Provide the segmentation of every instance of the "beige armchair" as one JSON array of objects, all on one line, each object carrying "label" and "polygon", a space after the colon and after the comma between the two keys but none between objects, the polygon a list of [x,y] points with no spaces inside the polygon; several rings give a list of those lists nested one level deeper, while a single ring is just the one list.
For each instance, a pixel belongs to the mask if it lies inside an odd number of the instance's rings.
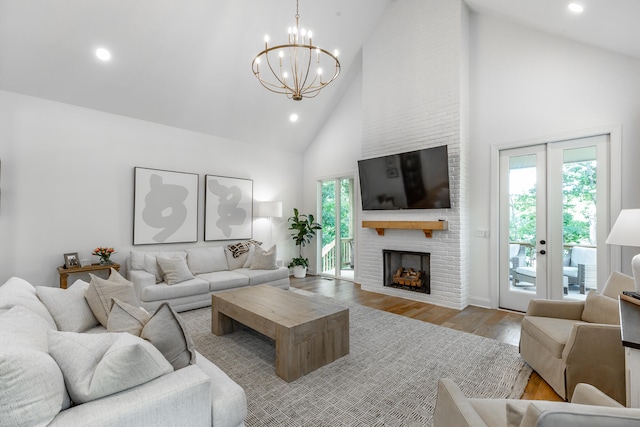
[{"label": "beige armchair", "polygon": [[585,301],[567,301],[533,300],[529,305],[521,326],[520,353],[523,359],[564,399],[570,400],[578,383],[591,384],[622,404],[626,404],[624,351],[621,341],[617,296],[624,290],[635,290],[635,285],[632,277],[614,272],[609,278],[601,294],[591,290]]},{"label": "beige armchair", "polygon": [[433,418],[433,427],[505,427],[509,426],[530,427],[591,427],[630,427],[640,425],[640,409],[630,409],[624,407],[594,387],[586,384],[577,384],[571,403],[506,399],[479,399],[467,398],[452,380],[445,378],[438,382],[437,400]]}]

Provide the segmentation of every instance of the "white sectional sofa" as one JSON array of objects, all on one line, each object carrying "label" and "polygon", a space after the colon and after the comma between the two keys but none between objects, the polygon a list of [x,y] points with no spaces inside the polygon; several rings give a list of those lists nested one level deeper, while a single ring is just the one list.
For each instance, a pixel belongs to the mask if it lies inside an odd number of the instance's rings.
[{"label": "white sectional sofa", "polygon": [[[185,426],[230,427],[243,426],[248,412],[245,391],[215,365],[193,349],[188,353],[196,358],[182,367],[174,367],[154,342],[126,332],[110,333],[98,321],[85,299],[88,283],[78,280],[68,289],[35,287],[24,280],[13,277],[0,286],[0,427],[43,426],[87,426],[98,427]],[[105,340],[113,337],[134,345],[111,347],[97,363],[92,357]],[[105,385],[111,389],[105,394],[74,402],[77,389],[89,388],[92,392]],[[155,365],[163,366],[162,371],[131,385],[131,377],[139,378],[146,371],[153,370]],[[62,357],[52,339],[67,340],[68,347]],[[167,317],[158,317],[157,328],[167,335]],[[106,359],[107,354],[121,354],[128,351],[130,355],[126,362],[121,359]],[[96,338],[104,338],[99,345],[75,345]],[[94,371],[86,368],[93,365]]]},{"label": "white sectional sofa", "polygon": [[[183,311],[211,305],[211,293],[239,287],[267,284],[285,289],[289,288],[289,268],[276,266],[275,247],[265,251],[259,246],[250,244],[246,252],[234,255],[233,251],[227,246],[193,248],[181,251],[148,252],[144,251],[131,251],[129,261],[128,279],[133,282],[142,307],[148,310],[154,310],[164,302],[168,302],[176,311]],[[178,279],[187,279],[174,283],[167,279],[167,275],[162,269],[158,259],[183,260],[179,263],[189,269]]]}]

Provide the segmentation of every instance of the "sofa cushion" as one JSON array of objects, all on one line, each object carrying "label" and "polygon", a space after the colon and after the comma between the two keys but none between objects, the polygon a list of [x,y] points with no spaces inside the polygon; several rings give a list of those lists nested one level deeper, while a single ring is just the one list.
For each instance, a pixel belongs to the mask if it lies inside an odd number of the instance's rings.
[{"label": "sofa cushion", "polygon": [[235,270],[233,271],[221,271],[198,275],[199,278],[208,282],[208,288],[211,292],[234,288],[249,285],[249,279],[246,275],[238,273],[241,270]]},{"label": "sofa cushion", "polygon": [[561,359],[564,348],[568,340],[574,324],[581,323],[586,323],[574,320],[531,316],[525,316],[522,321],[521,325],[521,329],[546,348],[556,358]]},{"label": "sofa cushion", "polygon": [[205,273],[228,270],[228,266],[224,247],[220,246],[219,247],[203,248],[195,248],[187,250],[187,261],[190,271],[195,275]]},{"label": "sofa cushion", "polygon": [[596,248],[591,248],[576,246],[574,246],[571,251],[570,266],[578,266],[579,264],[588,265],[597,265],[597,252]]},{"label": "sofa cushion", "polygon": [[62,372],[52,357],[48,354],[47,333],[52,329],[49,322],[33,311],[18,304],[0,315],[0,403],[0,426],[43,426],[49,424],[58,413],[70,406],[70,400],[66,390]]},{"label": "sofa cushion", "polygon": [[28,308],[39,315],[49,323],[52,329],[56,329],[56,323],[44,304],[38,299],[35,287],[23,279],[15,277],[10,277],[0,288],[0,311],[7,311],[16,305],[20,305]]},{"label": "sofa cushion", "polygon": [[276,261],[277,259],[277,255],[276,246],[274,245],[266,251],[261,246],[254,246],[255,250],[252,261],[251,262],[250,269],[255,270],[273,270],[277,269]]},{"label": "sofa cushion", "polygon": [[51,354],[61,368],[71,397],[75,403],[83,403],[138,386],[173,371],[172,367],[157,349],[151,343],[127,333],[81,334],[69,332],[49,331],[49,346]]},{"label": "sofa cushion", "polygon": [[141,291],[141,299],[146,302],[169,300],[182,297],[205,294],[209,292],[209,284],[200,278],[196,278],[179,283],[170,286],[165,283],[161,283],[144,287]]},{"label": "sofa cushion", "polygon": [[40,286],[36,287],[37,296],[46,307],[54,319],[58,330],[72,332],[83,332],[96,326],[99,324],[90,307],[85,298],[85,294],[90,284],[82,280],[77,280],[67,289],[56,288]]},{"label": "sofa cushion", "polygon": [[90,284],[85,294],[85,297],[94,315],[103,327],[107,326],[108,315],[111,309],[113,303],[112,299],[118,299],[132,305],[136,306],[140,305],[132,283],[116,277],[111,281],[111,275],[109,280],[103,279],[92,274],[90,274],[91,279]]},{"label": "sofa cushion", "polygon": [[624,291],[635,291],[635,283],[633,277],[614,271],[610,275],[602,290],[602,295],[612,298],[617,300],[619,295]]},{"label": "sofa cushion", "polygon": [[592,323],[613,324],[620,324],[619,310],[617,299],[610,298],[606,296],[599,294],[592,289],[587,296],[584,309],[582,316],[583,321]]},{"label": "sofa cushion", "polygon": [[149,341],[156,347],[176,370],[195,363],[195,350],[193,342],[181,318],[171,307],[168,303],[163,303],[154,313],[142,329],[140,337]]},{"label": "sofa cushion", "polygon": [[281,267],[273,270],[255,270],[243,268],[234,271],[237,273],[246,276],[249,280],[249,285],[257,285],[282,279],[289,278],[289,269],[285,267]]},{"label": "sofa cushion", "polygon": [[113,305],[109,315],[107,323],[107,332],[127,332],[137,336],[139,336],[144,326],[148,321],[151,316],[147,311],[139,307],[135,307],[117,299],[114,299]]},{"label": "sofa cushion", "polygon": [[179,258],[169,258],[162,256],[158,256],[156,259],[159,266],[163,274],[164,282],[168,285],[172,285],[186,281],[195,278],[187,266],[186,260]]}]

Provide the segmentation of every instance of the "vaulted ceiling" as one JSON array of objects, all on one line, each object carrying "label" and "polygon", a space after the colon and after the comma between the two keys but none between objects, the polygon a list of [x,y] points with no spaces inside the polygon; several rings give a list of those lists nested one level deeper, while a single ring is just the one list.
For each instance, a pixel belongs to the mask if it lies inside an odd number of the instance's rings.
[{"label": "vaulted ceiling", "polygon": [[[295,0],[0,0],[0,89],[11,91],[255,144],[302,152],[320,129],[360,66],[360,48],[390,3],[403,0],[300,0],[300,26],[314,30],[314,43],[328,50],[340,49],[342,75],[316,98],[293,101],[265,90],[251,73],[251,60],[264,47],[263,36],[269,34],[273,43],[285,40],[287,27],[294,25]],[[473,10],[499,16],[535,28],[640,59],[640,44],[635,20],[640,14],[640,0],[580,0],[586,11],[579,16],[566,13],[567,0],[466,0]],[[113,58],[107,62],[97,61],[94,52],[97,47],[109,48]],[[291,124],[289,117],[293,113],[299,114],[299,121]]]}]

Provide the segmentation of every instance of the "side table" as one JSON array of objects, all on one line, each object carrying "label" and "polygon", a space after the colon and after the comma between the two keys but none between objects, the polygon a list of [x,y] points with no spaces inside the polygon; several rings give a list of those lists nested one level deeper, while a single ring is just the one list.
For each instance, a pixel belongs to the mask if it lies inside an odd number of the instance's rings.
[{"label": "side table", "polygon": [[78,273],[88,272],[104,270],[109,270],[112,268],[118,272],[120,268],[120,264],[115,263],[107,265],[93,264],[92,265],[70,268],[65,268],[62,266],[58,267],[57,270],[60,277],[60,288],[65,289],[67,288],[67,283],[68,275]]}]

